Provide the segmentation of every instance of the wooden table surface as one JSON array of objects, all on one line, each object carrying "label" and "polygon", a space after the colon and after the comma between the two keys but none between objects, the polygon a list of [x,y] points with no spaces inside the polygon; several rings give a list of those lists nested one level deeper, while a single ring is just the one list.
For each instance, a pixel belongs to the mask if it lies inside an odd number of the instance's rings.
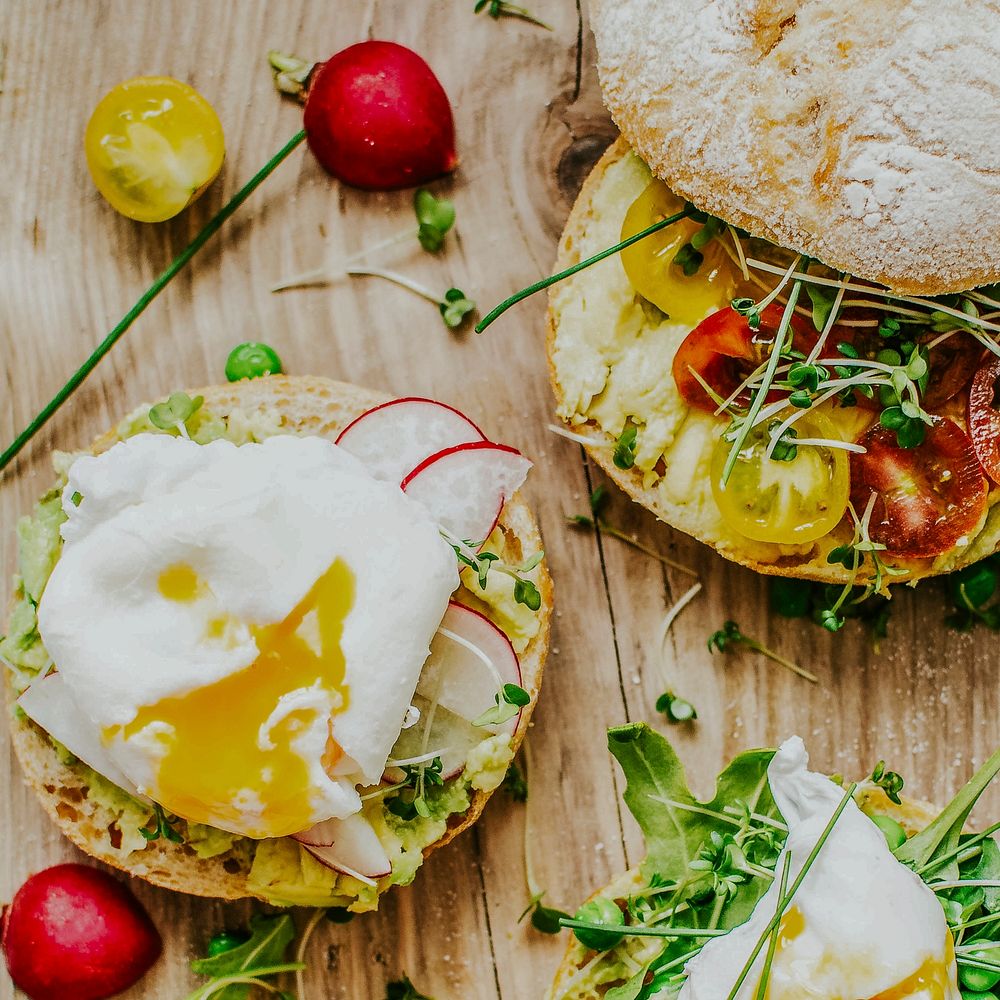
[{"label": "wooden table surface", "polygon": [[[663,615],[691,581],[610,538],[568,528],[564,515],[586,510],[588,492],[601,480],[577,446],[548,432],[552,411],[543,347],[545,301],[531,299],[482,336],[445,331],[432,307],[379,280],[350,279],[319,289],[272,295],[275,280],[369,247],[411,223],[410,193],[366,194],[340,187],[300,148],[145,315],[0,482],[0,568],[6,581],[15,568],[14,523],[51,481],[50,451],[81,446],[128,409],[179,388],[221,381],[226,353],[239,340],[260,339],[275,345],[290,372],[323,374],[403,394],[429,395],[459,405],[492,434],[523,449],[537,463],[527,491],[539,515],[558,595],[553,647],[531,738],[530,813],[498,792],[478,826],[427,862],[414,885],[388,894],[381,911],[343,926],[323,925],[309,949],[306,1000],[384,998],[384,984],[404,972],[434,1000],[540,997],[565,944],[516,923],[525,903],[524,842],[549,903],[568,908],[642,855],[641,837],[619,800],[621,781],[606,750],[604,729],[629,719],[657,720],[653,706],[666,681],[697,704],[699,722],[670,730],[700,792],[730,754],[798,732],[808,741],[816,767],[862,775],[883,755],[918,795],[944,800],[999,741],[996,643],[990,635],[961,636],[943,629],[942,591],[934,583],[896,597],[890,635],[878,654],[858,625],[834,638],[807,624],[767,617],[766,585],[615,495],[609,517],[641,540],[698,568],[705,591],[677,622],[662,655],[657,643]],[[486,308],[547,271],[576,188],[615,131],[600,103],[592,40],[579,1],[534,0],[554,31],[472,15],[473,0],[229,0],[205,4],[181,0],[0,0],[0,343],[4,373],[0,401],[0,442],[6,445],[221,203],[300,127],[300,110],[274,93],[264,54],[274,47],[320,58],[364,37],[392,38],[420,50],[438,73],[454,104],[462,163],[454,178],[434,186],[455,199],[459,222],[445,254],[434,258],[415,247],[389,256],[392,265],[438,289],[458,284]],[[97,196],[81,151],[83,127],[96,101],[119,80],[144,73],[165,73],[189,81],[213,103],[226,129],[227,157],[222,176],[192,209],[167,225],[144,226],[119,217]],[[181,998],[195,983],[186,966],[214,931],[244,921],[252,906],[210,903],[137,884],[136,890],[166,937],[165,957],[129,997]],[[30,872],[77,855],[44,818],[4,742],[0,755],[0,899],[7,899]],[[711,657],[704,640],[729,617],[819,674],[817,688],[754,656]],[[0,999],[14,996],[9,980],[0,972]]]}]

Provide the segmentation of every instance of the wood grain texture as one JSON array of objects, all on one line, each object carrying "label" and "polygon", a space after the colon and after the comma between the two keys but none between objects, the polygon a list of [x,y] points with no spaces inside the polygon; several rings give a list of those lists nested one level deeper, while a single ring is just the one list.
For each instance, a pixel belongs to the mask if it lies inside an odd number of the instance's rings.
[{"label": "wood grain texture", "polygon": [[[765,585],[616,496],[609,516],[640,540],[698,568],[706,590],[680,618],[661,653],[659,623],[690,580],[612,539],[567,527],[564,515],[583,511],[597,477],[576,446],[547,432],[552,407],[543,359],[544,301],[528,301],[484,336],[444,331],[432,307],[374,279],[344,280],[326,288],[272,295],[274,281],[374,245],[411,223],[410,194],[367,194],[341,188],[301,149],[277,172],[151,308],[0,483],[0,569],[7,580],[14,568],[13,526],[50,481],[50,451],[82,445],[134,404],[222,377],[224,357],[235,342],[258,337],[275,345],[290,371],[330,375],[398,393],[426,394],[456,403],[491,433],[523,449],[538,463],[528,489],[545,535],[558,601],[553,650],[532,735],[530,852],[549,903],[569,908],[642,854],[641,838],[619,804],[620,781],[605,748],[604,728],[629,719],[650,718],[665,678],[699,707],[699,723],[671,731],[700,791],[729,754],[800,732],[820,767],[861,774],[884,755],[918,796],[944,799],[999,741],[996,645],[992,637],[954,635],[943,630],[939,584],[899,596],[890,639],[879,656],[857,628],[833,638],[809,626],[768,618]],[[551,0],[533,5],[555,30],[473,16],[471,0],[230,1],[196,4],[180,0],[0,0],[0,130],[5,168],[0,174],[0,442],[9,441],[200,226],[300,125],[299,111],[274,95],[263,55],[272,46],[319,57],[365,37],[391,37],[425,54],[455,104],[462,165],[455,177],[434,187],[456,199],[459,222],[447,253],[438,258],[404,246],[383,259],[441,291],[455,283],[487,307],[547,271],[575,190],[614,132],[601,106],[590,37],[576,4]],[[563,945],[515,923],[526,902],[523,854],[525,808],[497,794],[476,828],[430,859],[413,886],[389,894],[381,911],[343,926],[323,925],[309,948],[306,999],[382,1000],[385,982],[405,971],[434,1000],[521,1000],[542,995]],[[145,227],[116,216],[98,196],[85,170],[82,127],[99,96],[123,78],[147,72],[167,73],[192,82],[215,106],[226,129],[228,154],[221,178],[191,210],[172,223]],[[208,903],[136,885],[166,938],[166,957],[128,997],[181,998],[195,984],[185,964],[221,926],[242,924],[251,907]],[[6,900],[30,872],[74,855],[24,787],[4,741],[0,762],[0,897]],[[729,616],[815,670],[823,682],[816,688],[753,656],[711,657],[705,637]],[[14,996],[9,981],[0,975],[1,1000]]]}]

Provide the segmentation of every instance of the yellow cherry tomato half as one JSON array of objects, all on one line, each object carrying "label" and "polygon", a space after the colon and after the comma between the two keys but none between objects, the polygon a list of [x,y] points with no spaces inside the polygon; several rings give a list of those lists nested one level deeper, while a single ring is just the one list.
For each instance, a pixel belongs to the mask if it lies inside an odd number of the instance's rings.
[{"label": "yellow cherry tomato half", "polygon": [[171,77],[151,76],[133,78],[116,86],[97,104],[85,131],[85,153],[91,176],[99,191],[117,211],[136,221],[157,222],[172,218],[198,197],[220,172],[225,150],[222,126],[212,106],[190,86]]},{"label": "yellow cherry tomato half", "polygon": [[[678,253],[703,226],[689,219],[683,219],[621,251],[621,260],[629,281],[636,291],[676,321],[693,327],[710,312],[729,305],[736,294],[743,275],[719,242],[730,237],[725,233],[699,250],[704,259],[696,273],[688,276],[681,265],[673,262]],[[654,179],[629,207],[622,226],[621,239],[625,240],[684,208],[684,203],[661,181]]]},{"label": "yellow cherry tomato half", "polygon": [[[745,537],[760,541],[783,544],[799,544],[813,541],[829,533],[844,516],[850,493],[850,465],[847,452],[840,448],[804,444],[796,447],[794,457],[783,461],[764,457],[770,436],[767,425],[763,424],[752,430],[741,451],[727,483],[722,486],[722,475],[732,444],[723,437],[716,443],[712,458],[712,492],[726,525]],[[822,412],[810,412],[797,420],[794,426],[799,439],[841,440],[841,436],[832,420]]]}]

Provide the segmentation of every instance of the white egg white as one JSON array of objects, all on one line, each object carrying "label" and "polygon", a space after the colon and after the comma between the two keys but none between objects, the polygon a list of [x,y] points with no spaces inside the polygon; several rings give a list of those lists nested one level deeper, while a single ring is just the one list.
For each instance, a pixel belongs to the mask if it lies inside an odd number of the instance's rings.
[{"label": "white egg white", "polygon": [[[829,1000],[833,998],[873,998],[898,988],[922,968],[935,966],[944,980],[943,989],[927,987],[890,995],[909,1000],[960,1000],[955,960],[948,948],[948,930],[940,902],[916,874],[894,859],[879,828],[851,801],[843,812],[791,903],[801,914],[799,933],[779,949],[770,970],[768,1000]],[[801,740],[796,736],[782,745],[768,768],[769,787],[790,831],[776,869],[780,872],[790,851],[789,884],[794,881],[843,797],[844,791],[823,775],[808,771],[808,758]],[[723,1000],[728,997],[751,952],[774,915],[780,888],[777,878],[744,924],[709,942],[687,966],[688,976],[678,1000]],[[767,949],[762,951],[737,996],[737,1000],[751,1000],[757,993]]]},{"label": "white egg white", "polygon": [[[223,440],[204,445],[165,435],[138,435],[95,457],[82,457],[72,465],[64,495],[63,549],[38,608],[39,628],[44,644],[81,711],[103,735],[130,723],[141,709],[219,681],[250,666],[259,653],[251,628],[282,622],[337,559],[350,568],[355,592],[340,638],[348,700],[335,717],[335,739],[345,753],[332,780],[321,765],[331,707],[318,689],[290,691],[276,708],[277,715],[311,708],[316,718],[292,744],[309,766],[315,793],[313,821],[349,815],[361,807],[354,785],[378,782],[411,700],[432,639],[458,581],[455,555],[424,508],[391,485],[376,481],[356,458],[324,439],[281,436],[239,447]],[[137,788],[154,793],[161,745],[150,725],[130,739],[113,738],[107,748],[117,766]],[[208,598],[185,603],[165,599],[158,586],[163,571],[177,564],[191,567],[207,588]],[[233,832],[259,836],[259,805],[247,799],[247,823],[225,824]],[[232,623],[224,642],[206,640],[207,617],[221,617]],[[226,725],[225,705],[219,705],[219,726]]]}]

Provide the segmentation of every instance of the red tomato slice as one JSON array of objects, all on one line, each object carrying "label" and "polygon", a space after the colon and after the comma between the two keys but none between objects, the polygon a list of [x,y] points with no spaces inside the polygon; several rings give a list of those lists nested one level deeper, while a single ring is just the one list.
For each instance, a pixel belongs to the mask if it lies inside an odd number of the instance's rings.
[{"label": "red tomato slice", "polygon": [[[730,308],[721,309],[711,314],[689,333],[681,344],[674,358],[672,372],[680,394],[689,405],[712,412],[717,408],[717,402],[704,390],[694,372],[722,398],[728,398],[753,371],[767,358],[785,307],[775,302],[765,308],[761,314],[760,329],[752,331],[746,318]],[[815,343],[817,336],[811,325],[794,314],[791,321],[794,348],[806,354]],[[780,391],[775,390],[768,394],[768,402],[781,397]],[[737,401],[745,406],[751,396],[747,391]]]},{"label": "red tomato slice", "polygon": [[939,417],[926,430],[925,442],[914,449],[902,449],[897,443],[895,433],[876,424],[858,442],[868,449],[865,454],[851,454],[851,501],[859,517],[864,513],[872,495],[876,496],[870,523],[871,540],[887,545],[887,551],[908,558],[932,557],[947,551],[977,528],[986,510],[987,483],[969,437],[951,420]]},{"label": "red tomato slice", "polygon": [[974,450],[988,476],[996,483],[1000,483],[1000,359],[995,359],[980,367],[973,378],[969,394],[967,417]]}]

